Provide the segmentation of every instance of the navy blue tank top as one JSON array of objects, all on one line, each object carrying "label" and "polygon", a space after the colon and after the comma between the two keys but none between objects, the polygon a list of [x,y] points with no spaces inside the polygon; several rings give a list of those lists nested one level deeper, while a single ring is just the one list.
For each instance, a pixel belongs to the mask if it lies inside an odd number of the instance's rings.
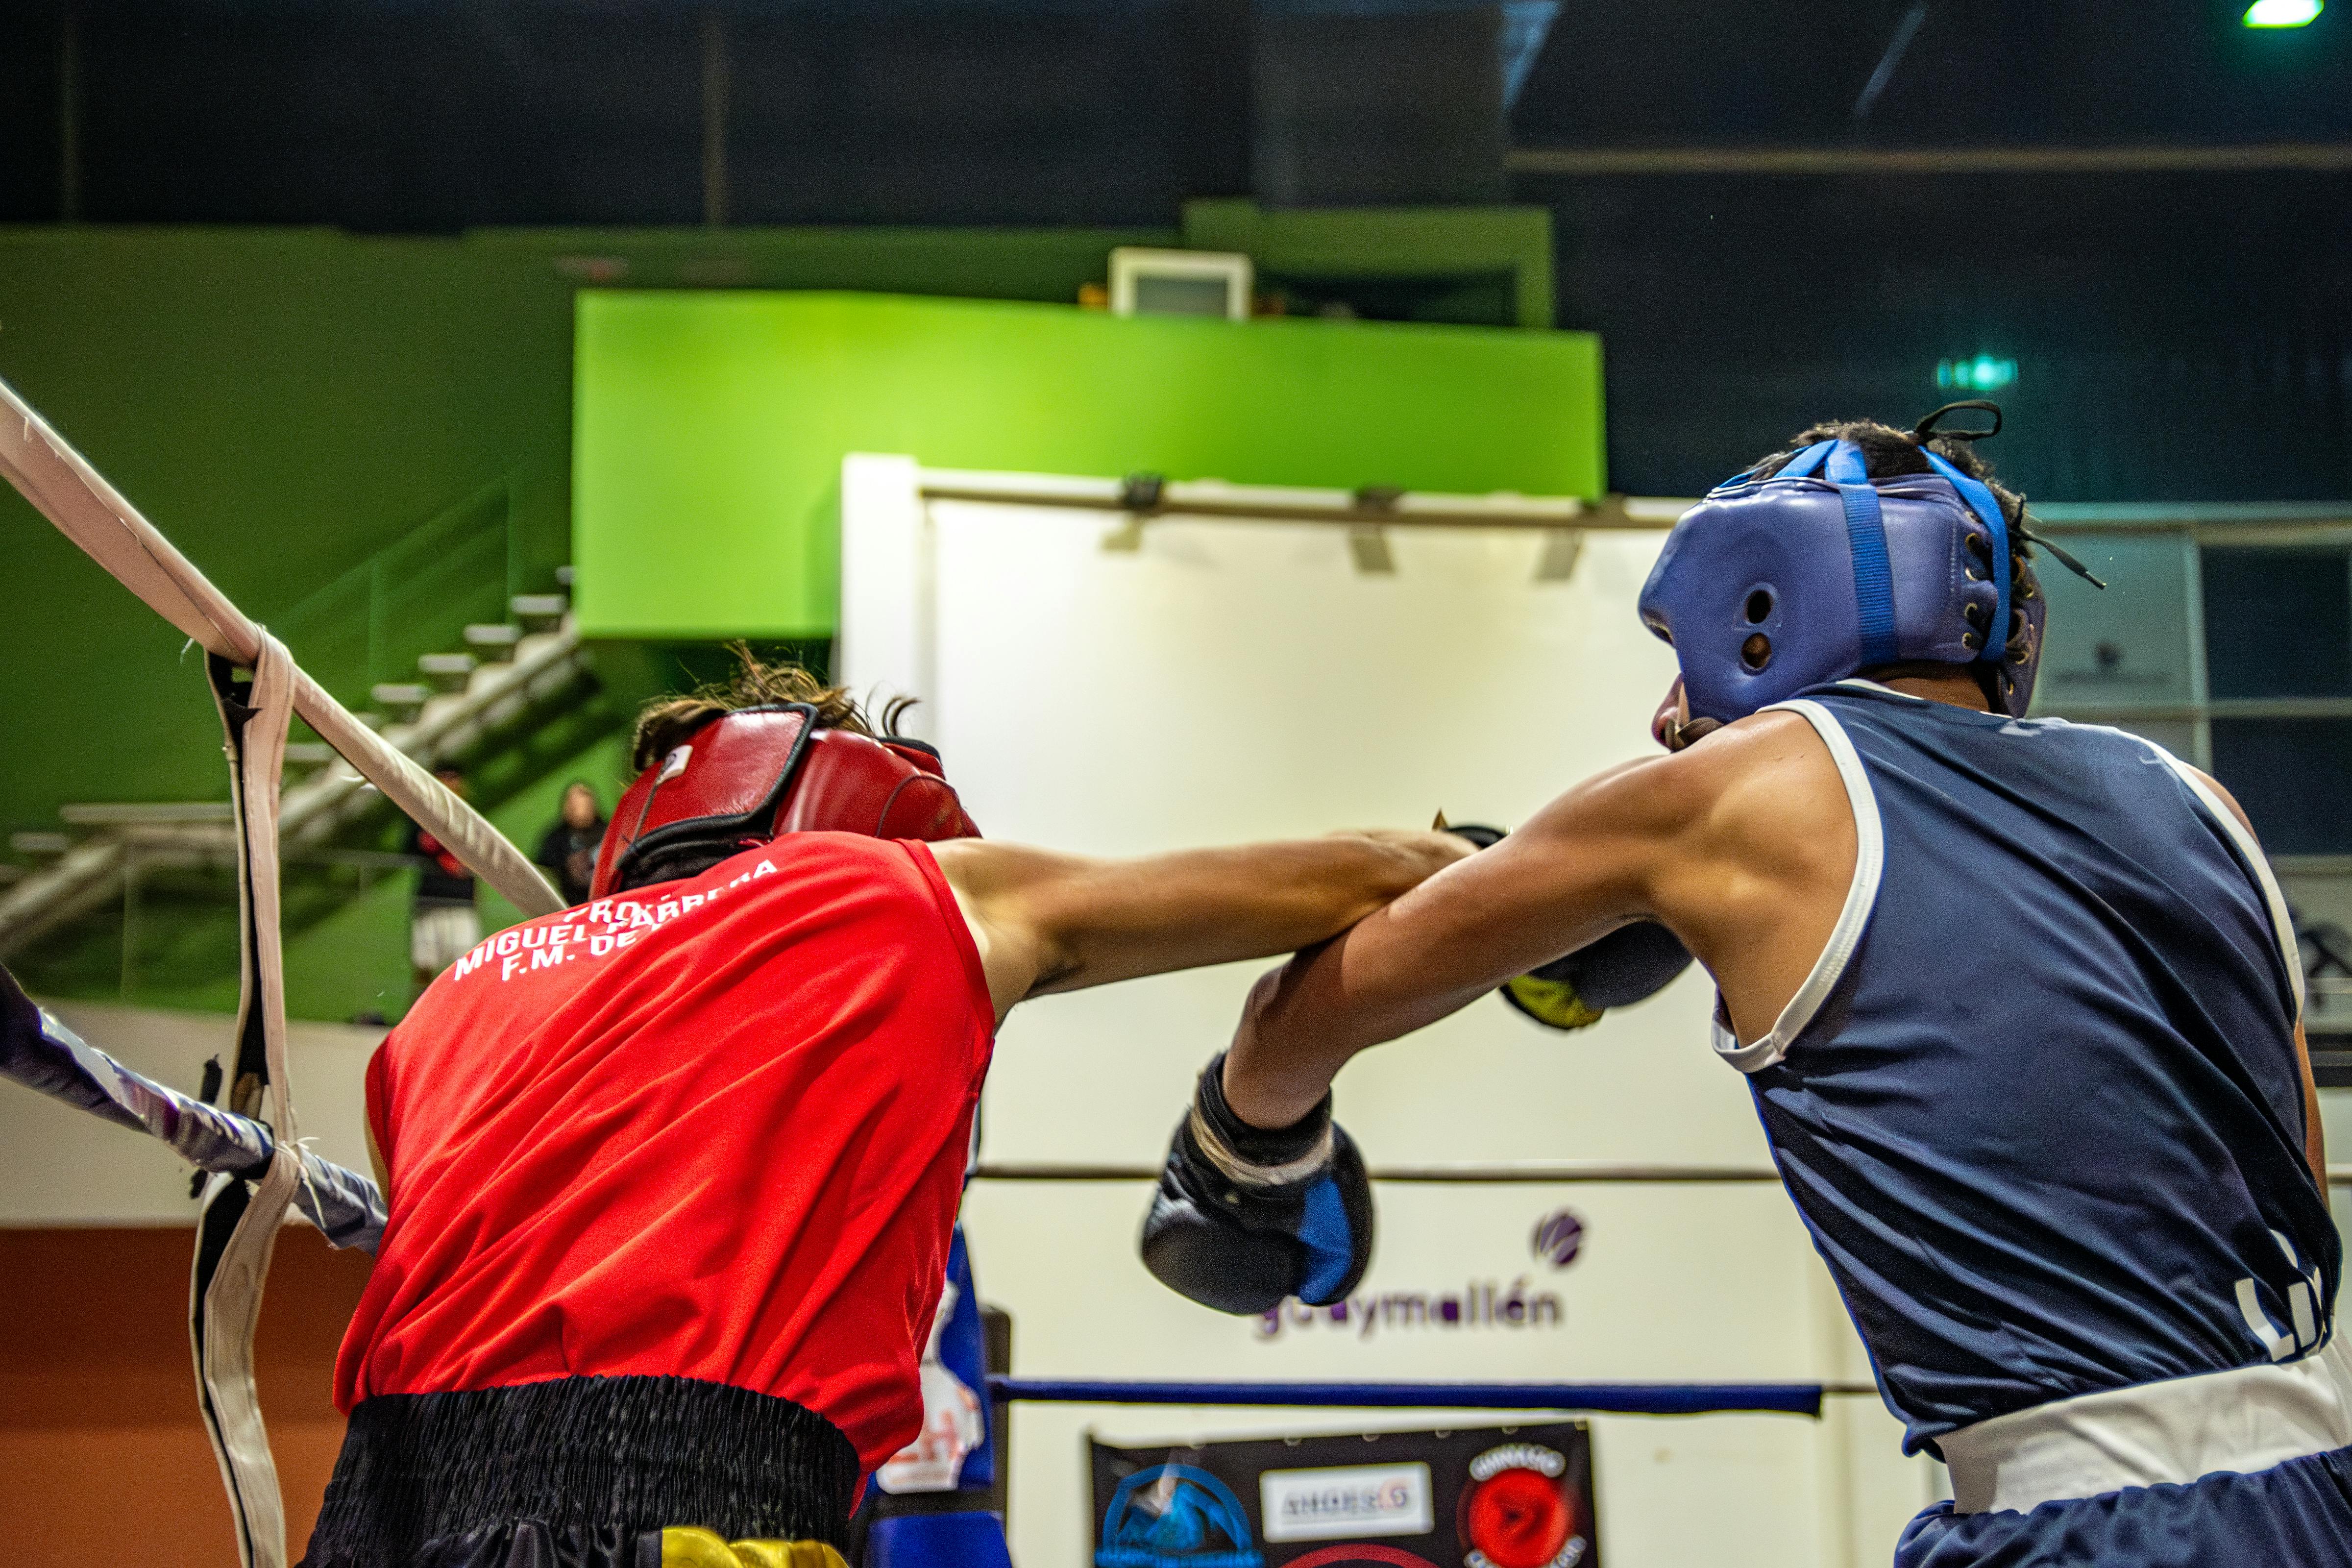
[{"label": "navy blue tank top", "polygon": [[1845,1300],[1912,1452],[1951,1429],[2058,1398],[2306,1355],[2325,1341],[2340,1273],[2339,1239],[2304,1154],[2305,1109],[2294,1036],[2303,983],[2286,910],[2255,842],[2199,778],[2153,744],[2116,730],[1985,714],[1850,681],[1817,688],[1781,706],[1810,721],[1835,758],[1857,821],[1857,871],[1837,928],[1807,983],[1765,1038],[1743,1045],[1717,1026],[1717,1048],[1748,1079],[1778,1166]]}]

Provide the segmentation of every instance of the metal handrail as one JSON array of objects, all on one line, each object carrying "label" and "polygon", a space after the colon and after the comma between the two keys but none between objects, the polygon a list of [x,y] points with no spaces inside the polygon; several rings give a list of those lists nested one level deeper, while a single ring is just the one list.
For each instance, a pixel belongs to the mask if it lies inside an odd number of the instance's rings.
[{"label": "metal handrail", "polygon": [[[568,614],[555,631],[526,636],[514,659],[478,669],[463,690],[434,696],[414,722],[387,726],[380,739],[391,750],[425,767],[461,751],[484,731],[512,720],[577,679],[584,670],[577,628]],[[229,842],[224,824],[185,823],[173,826],[158,823],[142,826],[115,825],[74,847],[53,864],[9,886],[0,897],[0,955],[114,896],[138,851],[203,855],[225,851]],[[289,860],[305,858],[382,797],[349,762],[340,760],[283,790],[278,827]]]}]

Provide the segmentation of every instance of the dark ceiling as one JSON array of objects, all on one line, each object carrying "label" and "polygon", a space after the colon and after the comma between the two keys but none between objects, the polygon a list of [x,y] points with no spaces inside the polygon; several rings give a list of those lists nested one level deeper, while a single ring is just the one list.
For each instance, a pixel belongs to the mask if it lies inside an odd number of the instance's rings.
[{"label": "dark ceiling", "polygon": [[1512,117],[1518,142],[1536,144],[1847,143],[1919,145],[2004,143],[2235,142],[2338,139],[2352,123],[2352,17],[2327,14],[2309,28],[2263,32],[2238,25],[2245,6],[2202,0],[1932,0],[1865,117],[1856,118],[1856,104],[1914,6],[1912,0],[1832,0],[1804,5],[1654,0],[1638,5],[1566,5]]},{"label": "dark ceiling", "polygon": [[[1690,491],[1823,413],[1909,416],[1939,399],[1937,362],[1979,353],[2016,363],[2004,468],[2045,499],[2347,498],[2352,487],[2352,2],[2299,31],[2256,33],[2205,0],[1833,0],[1811,5],[1652,3],[1543,6],[1175,0],[1123,4],[656,5],[586,0],[209,0],[76,6],[21,0],[0,16],[0,221],[332,224],[365,231],[450,232],[475,226],[736,223],[1170,224],[1187,197],[1251,194],[1274,205],[1516,200],[1549,206],[1558,235],[1559,322],[1604,334],[1614,482],[1632,491]],[[1537,173],[1507,173],[1504,149],[2204,148],[2279,143],[2320,151],[2205,172]],[[1505,37],[1542,41],[1507,109],[1497,52]]]}]

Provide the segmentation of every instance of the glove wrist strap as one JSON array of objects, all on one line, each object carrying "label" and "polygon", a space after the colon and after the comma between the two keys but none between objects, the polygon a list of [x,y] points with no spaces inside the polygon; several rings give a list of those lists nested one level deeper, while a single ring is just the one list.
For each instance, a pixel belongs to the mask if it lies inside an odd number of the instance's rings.
[{"label": "glove wrist strap", "polygon": [[1203,1072],[1188,1122],[1188,1131],[1204,1160],[1226,1178],[1244,1187],[1272,1188],[1296,1185],[1323,1173],[1332,1162],[1334,1145],[1329,1095],[1297,1122],[1281,1129],[1259,1129],[1239,1119],[1225,1100],[1222,1088],[1223,1053]]}]

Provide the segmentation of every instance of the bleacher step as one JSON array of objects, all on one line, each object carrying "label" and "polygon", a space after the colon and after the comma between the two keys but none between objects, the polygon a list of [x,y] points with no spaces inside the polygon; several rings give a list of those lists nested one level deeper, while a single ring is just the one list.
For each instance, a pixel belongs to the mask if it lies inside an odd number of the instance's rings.
[{"label": "bleacher step", "polygon": [[569,609],[569,595],[559,594],[546,595],[517,595],[509,600],[509,609],[514,618],[529,630],[552,629]]},{"label": "bleacher step", "polygon": [[442,690],[452,691],[462,689],[480,662],[470,653],[426,653],[417,658],[417,668],[431,685]]},{"label": "bleacher step", "polygon": [[511,658],[523,634],[519,626],[506,623],[482,623],[468,625],[464,628],[463,638],[470,653],[481,662],[502,662]]},{"label": "bleacher step", "polygon": [[379,707],[396,715],[412,715],[432,694],[432,689],[420,683],[404,682],[378,683],[371,688],[371,700]]},{"label": "bleacher step", "polygon": [[59,818],[72,826],[180,826],[194,823],[220,823],[233,820],[234,809],[231,802],[220,800],[187,802],[140,802],[68,803],[58,807]]}]

